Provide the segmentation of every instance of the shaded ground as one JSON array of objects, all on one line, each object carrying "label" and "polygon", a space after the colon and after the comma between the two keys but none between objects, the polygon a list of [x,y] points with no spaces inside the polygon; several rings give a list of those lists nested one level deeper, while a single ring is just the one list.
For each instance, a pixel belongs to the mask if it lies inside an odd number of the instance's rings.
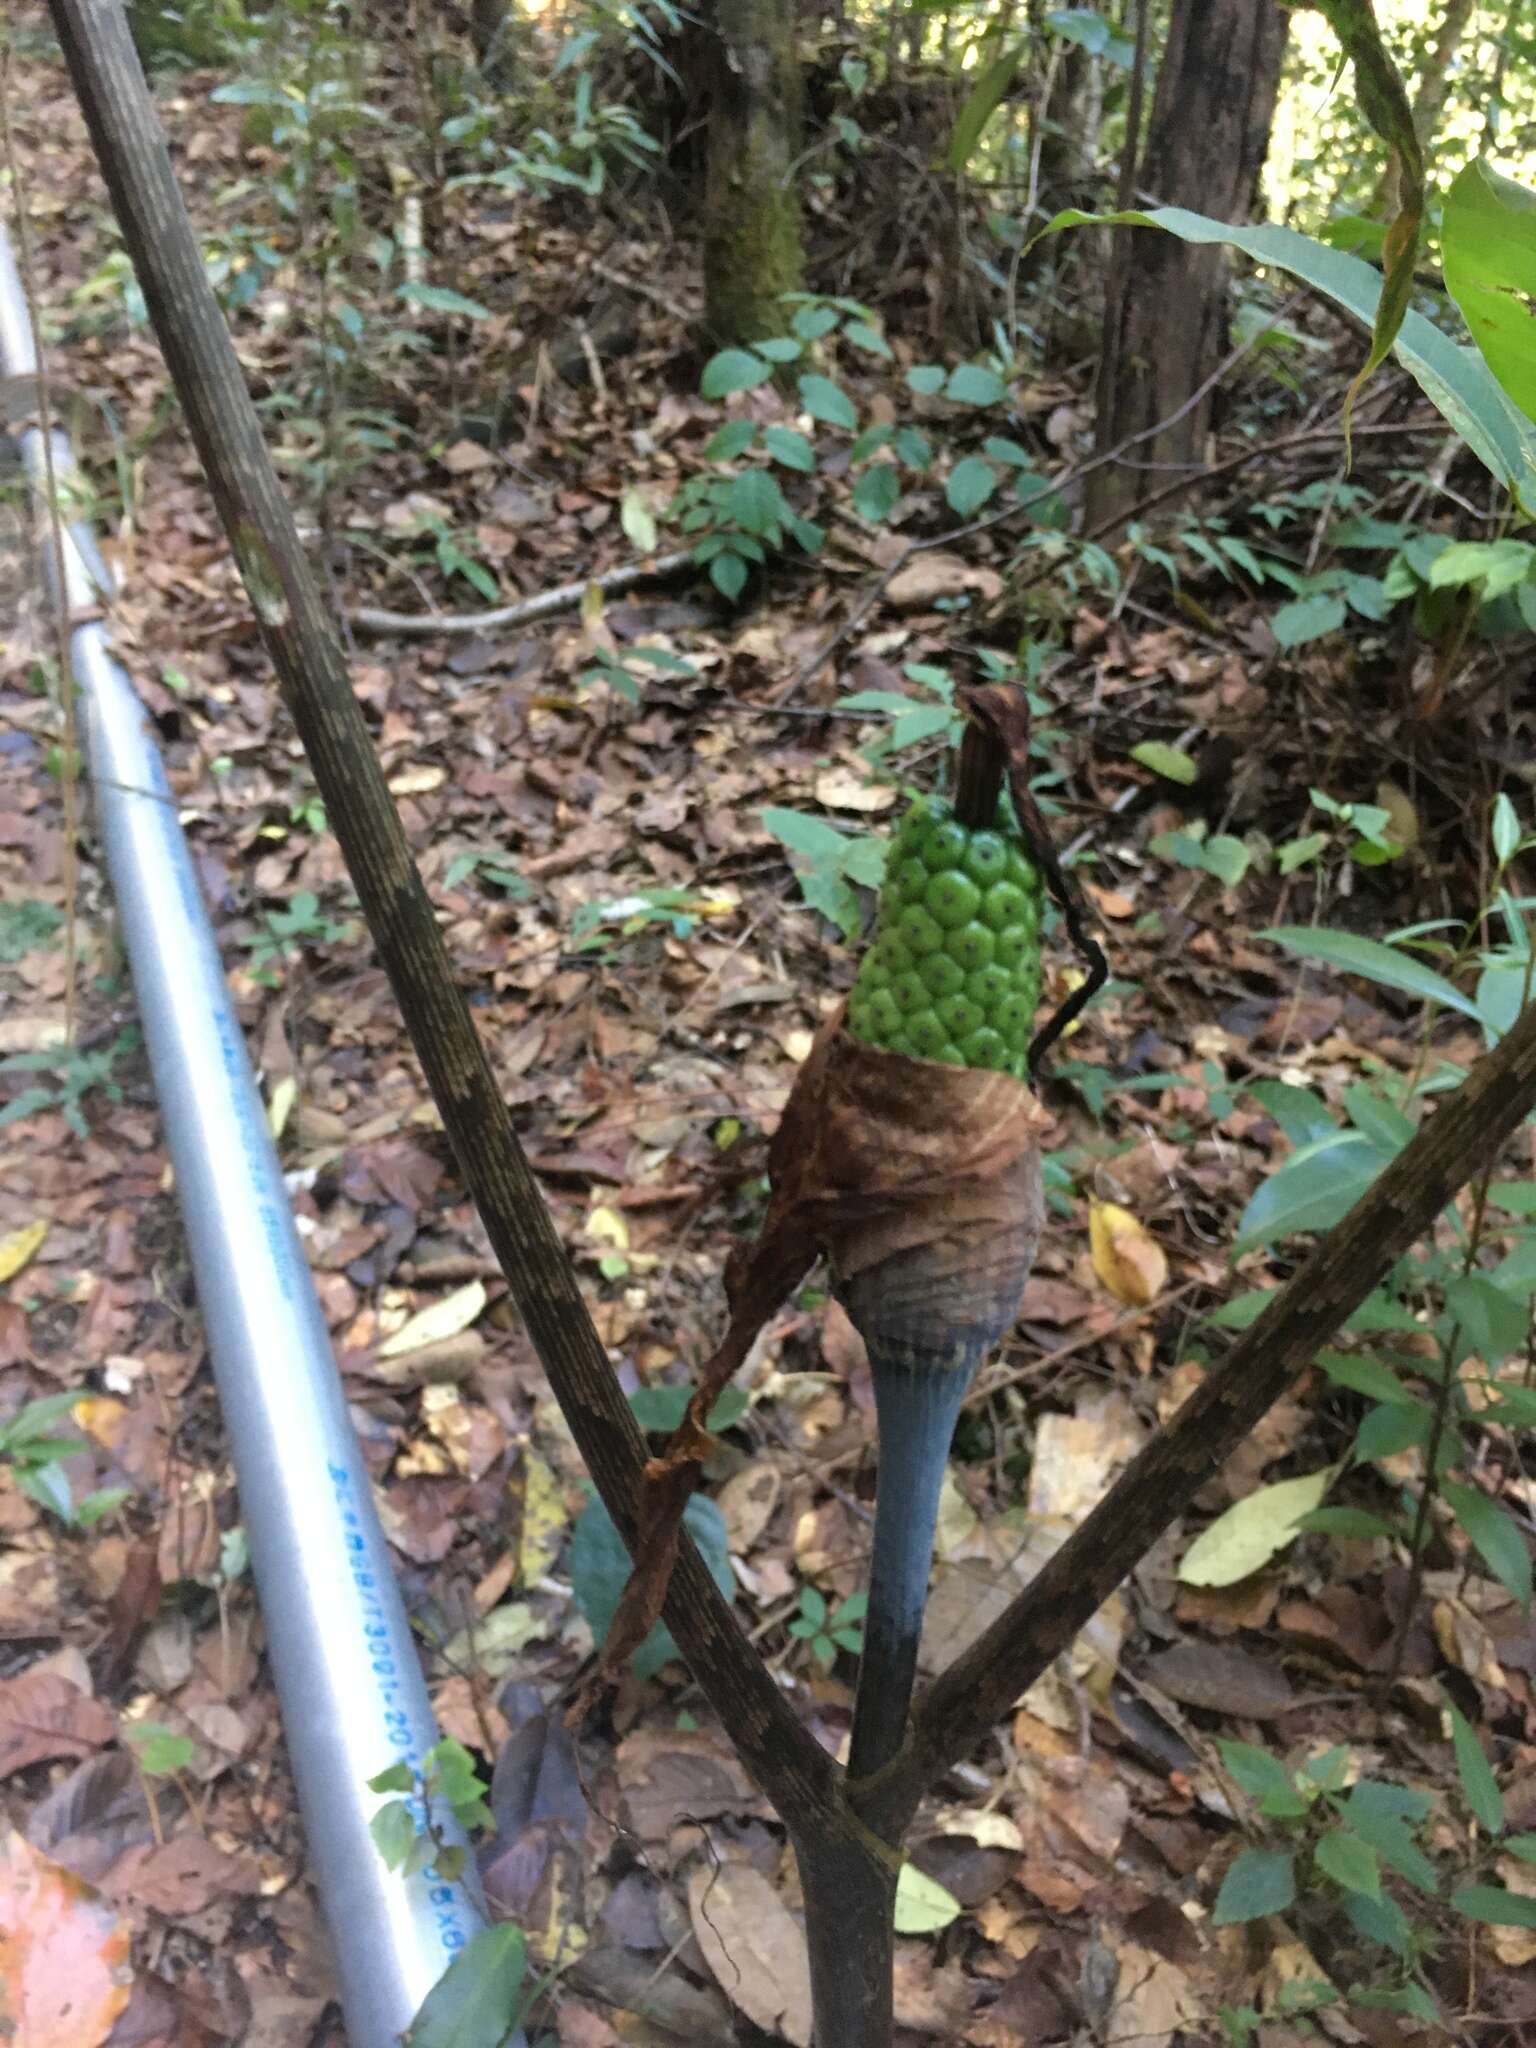
[{"label": "shaded ground", "polygon": [[[853,954],[804,903],[763,807],[807,810],[861,834],[899,802],[862,753],[872,726],[834,707],[850,689],[910,690],[905,665],[947,659],[958,593],[1002,588],[990,539],[885,593],[823,672],[782,702],[785,684],[867,591],[877,559],[782,571],[737,620],[690,583],[519,632],[356,645],[354,675],[465,983],[615,1364],[631,1387],[681,1383],[717,1330],[722,1260],[761,1209],[762,1142],[818,1023],[852,980]],[[1056,710],[1062,841],[1088,835],[1117,984],[1075,1038],[1056,1108],[1054,1218],[1019,1327],[972,1396],[945,1504],[929,1650],[956,1648],[1091,1502],[1198,1373],[1203,1311],[1284,1269],[1262,1253],[1229,1263],[1235,1219],[1289,1140],[1245,1087],[1267,1077],[1339,1095],[1368,1068],[1413,1069],[1417,1013],[1302,977],[1251,930],[1313,915],[1315,881],[1252,880],[1238,896],[1150,854],[1151,839],[1195,814],[1228,831],[1295,815],[1306,783],[1386,771],[1409,789],[1423,828],[1413,862],[1324,910],[1366,930],[1466,907],[1477,776],[1530,737],[1504,688],[1482,727],[1401,741],[1386,659],[1340,727],[1340,681],[1315,649],[1284,658],[1240,597],[1176,611],[1165,589],[1119,607],[1083,600],[1041,686]],[[42,304],[60,375],[111,402],[121,442],[85,413],[85,457],[130,490],[107,524],[126,583],[117,638],[155,719],[282,1148],[305,1241],[446,1730],[486,1757],[581,1673],[592,1639],[571,1597],[568,1532],[585,1499],[579,1462],[488,1259],[304,775],[150,342],[92,311],[111,232],[62,72],[28,61],[12,80]],[[13,1872],[38,1854],[97,1888],[106,1908],[76,1939],[131,1944],[133,2002],[94,2042],[341,2042],[249,1579],[225,1542],[239,1513],[133,1009],[88,828],[74,898],[77,1064],[0,1073],[0,1100],[53,1090],[0,1129],[0,1407],[83,1386],[71,1497],[121,1485],[128,1498],[91,1528],[68,1527],[0,1473],[0,1762]],[[1174,1576],[1193,1528],[1172,1532],[1074,1652],[927,1810],[915,1854],[962,1908],[898,1944],[904,2041],[1207,2041],[1223,2004],[1272,2007],[1339,1929],[1209,1923],[1243,1803],[1213,1762],[1217,1733],[1299,1757],[1344,1742],[1357,1769],[1431,1791],[1435,1850],[1465,1835],[1438,1704],[1448,1685],[1495,1757],[1511,1826],[1536,1829],[1536,1632],[1452,1527],[1434,1551],[1396,1685],[1382,1689],[1408,1578],[1400,1545],[1306,1535],[1237,1585],[1200,1589]],[[731,2007],[804,2040],[794,1984],[796,1885],[781,1838],[677,1664],[621,1688],[558,1768],[581,1789],[545,1871],[572,1963],[555,2000],[562,2043],[731,2039]],[[863,1582],[874,1488],[869,1374],[843,1318],[813,1290],[788,1307],[740,1379],[749,1401],[713,1470],[746,1623],[822,1740],[845,1737],[854,1663],[788,1632],[808,1585],[833,1605]],[[468,439],[359,477],[348,510],[398,562],[414,491],[434,494],[512,598],[629,558],[619,507],[638,470],[671,488],[714,427],[672,317],[641,297],[637,341],[596,387],[543,386],[537,419],[495,455]],[[0,674],[0,1056],[58,1046],[66,988],[67,849],[48,702],[32,680],[48,641],[12,574],[14,620]],[[1527,1929],[1476,1929],[1436,1911],[1446,1939],[1435,1978],[1470,2039],[1515,2041],[1535,2022]],[[1200,1498],[1203,1515],[1342,1454],[1359,1404],[1309,1375]],[[197,207],[243,164],[237,112],[178,86],[167,112]],[[643,640],[684,652],[698,676],[648,675],[640,704],[582,676],[597,655]],[[1195,732],[1205,773],[1176,811],[1126,758],[1136,742]],[[1146,1233],[1115,1296],[1088,1251],[1087,1199],[1119,1203]],[[146,1720],[191,1739],[191,1765],[145,1783],[122,1731]],[[526,274],[568,271],[579,238],[531,214],[512,229]],[[689,255],[633,242],[615,260],[686,304]],[[411,584],[338,547],[336,585],[414,608]],[[281,381],[284,333],[241,330],[253,375]],[[1528,1536],[1533,1486],[1513,1454],[1492,1466]],[[386,1340],[435,1307],[434,1342],[386,1356]],[[1447,1029],[1436,1049],[1469,1060],[1475,1035]]]}]

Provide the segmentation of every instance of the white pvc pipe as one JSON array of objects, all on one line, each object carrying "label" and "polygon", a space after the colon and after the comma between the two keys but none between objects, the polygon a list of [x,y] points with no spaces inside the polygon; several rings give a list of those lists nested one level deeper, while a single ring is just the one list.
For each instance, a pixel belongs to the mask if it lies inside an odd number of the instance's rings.
[{"label": "white pvc pipe", "polygon": [[[124,933],[239,1490],[292,1770],[331,1938],[351,2048],[393,2048],[450,1960],[485,1923],[469,1887],[427,1873],[408,1878],[387,1870],[368,1832],[381,1800],[365,1782],[403,1757],[416,1768],[439,1735],[281,1172],[176,808],[146,716],[98,621],[74,626],[70,644],[97,824]],[[31,376],[37,370],[21,284],[0,226],[0,373]],[[69,616],[91,611],[109,584],[88,531],[68,529],[64,565]],[[22,437],[22,457],[40,494],[46,490],[44,436],[33,428]],[[55,474],[66,479],[74,466],[65,436],[53,435]],[[448,1812],[432,1815],[449,1841],[463,1842]]]}]

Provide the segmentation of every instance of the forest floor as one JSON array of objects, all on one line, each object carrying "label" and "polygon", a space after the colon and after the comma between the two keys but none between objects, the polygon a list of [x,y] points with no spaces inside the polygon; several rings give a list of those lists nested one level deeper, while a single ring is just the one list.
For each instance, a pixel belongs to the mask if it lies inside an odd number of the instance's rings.
[{"label": "forest floor", "polygon": [[[123,579],[115,641],[154,718],[280,1145],[320,1296],[445,1729],[485,1759],[545,1708],[551,1755],[584,1789],[571,1859],[548,1864],[570,1957],[551,2002],[562,2044],[730,2042],[737,2018],[804,2045],[797,1884],[783,1837],[679,1664],[621,1683],[568,1747],[557,1713],[593,1654],[568,1560],[583,1471],[472,1214],[313,793],[151,337],[98,310],[115,232],[64,72],[39,58],[12,67],[12,112],[53,373],[111,405],[119,443],[87,406],[81,454],[117,507],[102,532]],[[629,1388],[683,1385],[720,1328],[723,1260],[761,1218],[765,1140],[816,1030],[850,985],[855,953],[807,903],[762,811],[781,806],[863,836],[900,806],[850,691],[914,692],[909,666],[950,663],[968,598],[1003,589],[1009,544],[995,534],[915,557],[811,676],[790,683],[853,616],[900,542],[776,568],[736,615],[688,580],[512,631],[352,640],[354,678],[479,1025],[613,1361]],[[974,1386],[945,1494],[926,1662],[963,1646],[1106,1487],[1225,1342],[1209,1312],[1289,1271],[1296,1243],[1230,1254],[1239,1219],[1292,1142],[1252,1085],[1276,1081],[1338,1103],[1362,1077],[1417,1073],[1424,1047],[1413,999],[1298,965],[1256,934],[1317,918],[1371,935],[1476,904],[1482,805],[1531,732],[1506,683],[1414,734],[1401,721],[1412,661],[1354,673],[1344,637],[1284,653],[1242,579],[1171,588],[1142,574],[1125,601],[1081,595],[1045,671],[1060,844],[1082,841],[1115,980],[1063,1050],[1053,1090],[1051,1221],[1017,1328]],[[250,1577],[230,1561],[239,1508],[151,1087],[88,818],[72,880],[48,699],[33,684],[52,642],[13,553],[0,681],[0,1059],[58,1050],[72,953],[78,1051],[53,1069],[0,1069],[0,1171],[0,1408],[79,1388],[71,1497],[128,1489],[92,1527],[67,1523],[0,1473],[0,1772],[9,1896],[54,1887],[58,1926],[29,1963],[38,1987],[128,1948],[132,1981],[69,2046],[342,2043]],[[922,1813],[912,1853],[944,1890],[897,1945],[901,2041],[1167,2044],[1220,2039],[1222,2007],[1263,2012],[1266,2048],[1303,2038],[1286,1989],[1358,1963],[1333,1895],[1307,1890],[1297,1911],[1219,1927],[1211,1908],[1236,1849],[1268,1837],[1214,1745],[1234,1738],[1295,1762],[1344,1746],[1345,1771],[1427,1796],[1423,1839],[1438,1870],[1463,1870],[1473,1838],[1443,1710],[1454,1699],[1495,1764],[1509,1829],[1536,1830],[1536,1627],[1453,1520],[1439,1516],[1414,1610],[1405,1547],[1390,1535],[1301,1533],[1229,1584],[1180,1577],[1189,1542],[1235,1501],[1345,1457],[1361,1396],[1313,1371],[1290,1391],[1062,1662]],[[481,605],[434,551],[435,518],[515,599],[631,560],[624,503],[638,475],[669,494],[716,426],[680,316],[697,305],[692,248],[617,236],[603,257],[636,332],[595,382],[512,376],[505,445],[427,432],[345,483],[342,524],[361,542],[329,559],[339,604]],[[786,1307],[754,1352],[707,1484],[725,1519],[739,1614],[820,1741],[845,1741],[856,1659],[804,1628],[863,1583],[875,1468],[869,1369],[843,1314],[814,1288]],[[1398,862],[1223,881],[1150,851],[1167,830],[1299,832],[1309,785],[1375,802],[1384,779],[1410,809],[1414,843]],[[1536,1930],[1456,1919],[1436,1895],[1414,1909],[1437,1944],[1425,1967],[1457,2039],[1536,2039]],[[177,163],[201,226],[221,185],[255,174],[238,118],[192,77],[163,95]],[[533,207],[486,226],[486,262],[558,302],[584,256],[579,232]],[[1489,1430],[1474,1480],[1530,1534],[1536,1488],[1515,1444]],[[294,335],[274,303],[237,329],[254,385],[282,390]],[[696,673],[646,672],[639,703],[586,673],[638,641],[673,649]],[[1405,2016],[1335,2005],[1318,2018],[1333,2039],[1403,2040]],[[146,1780],[126,1731],[147,1721],[189,1741],[180,1769]],[[1416,1485],[1424,1452],[1413,1442],[1373,1460],[1357,1504]],[[1182,791],[1129,759],[1150,738],[1194,746],[1200,776]],[[1055,379],[1029,398],[1056,438],[1082,432],[1081,380]],[[1124,1263],[1093,1259],[1089,1200],[1127,1211]],[[1482,1037],[1464,1017],[1435,1026],[1435,1054],[1469,1064]],[[955,523],[937,500],[911,507],[911,535]],[[902,756],[902,777],[932,779],[934,744]],[[1500,1858],[1502,1881],[1533,1895],[1531,1866]],[[1059,999],[1073,962],[1057,947],[1046,986]]]}]

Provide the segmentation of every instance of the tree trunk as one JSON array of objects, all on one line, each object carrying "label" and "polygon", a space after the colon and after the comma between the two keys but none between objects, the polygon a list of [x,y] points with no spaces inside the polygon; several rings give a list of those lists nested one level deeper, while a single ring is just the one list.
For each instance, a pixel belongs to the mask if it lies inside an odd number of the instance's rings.
[{"label": "tree trunk", "polygon": [[800,147],[801,81],[794,32],[794,0],[715,0],[704,27],[710,88],[704,238],[706,317],[711,341],[716,347],[744,343],[785,332],[788,317],[780,295],[803,288],[803,258],[794,165]]},{"label": "tree trunk", "polygon": [[[1166,483],[1170,468],[1199,468],[1211,422],[1211,398],[1188,404],[1216,366],[1226,346],[1226,264],[1220,247],[1194,247],[1160,231],[1119,230],[1111,263],[1099,368],[1096,454],[1102,455],[1188,406],[1183,416],[1089,478],[1086,519],[1091,527],[1127,512],[1149,483]],[[1144,162],[1136,182],[1138,194],[1238,223],[1249,217],[1268,144],[1288,18],[1271,0],[1177,0],[1157,82]]]}]

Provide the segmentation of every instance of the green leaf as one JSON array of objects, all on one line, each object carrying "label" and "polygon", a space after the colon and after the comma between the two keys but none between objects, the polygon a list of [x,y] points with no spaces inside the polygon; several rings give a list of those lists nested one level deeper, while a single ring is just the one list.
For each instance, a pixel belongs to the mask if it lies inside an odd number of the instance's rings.
[{"label": "green leaf", "polygon": [[1371,1845],[1390,1868],[1426,1895],[1433,1895],[1438,1885],[1434,1866],[1415,1841],[1410,1829],[1423,1821],[1431,1803],[1428,1795],[1408,1787],[1362,1779],[1352,1787],[1339,1812],[1354,1832]]},{"label": "green leaf", "polygon": [[747,579],[747,562],[738,554],[726,551],[717,553],[709,566],[710,580],[726,599],[734,602],[741,594]]},{"label": "green leaf", "polygon": [[1243,842],[1230,835],[1216,834],[1206,841],[1203,848],[1204,864],[1208,872],[1217,878],[1229,890],[1235,888],[1246,872],[1250,863],[1250,854]]},{"label": "green leaf", "polygon": [[469,319],[489,319],[493,317],[490,309],[449,288],[408,282],[398,286],[398,296],[405,301],[426,310],[458,314]]},{"label": "green leaf", "polygon": [[1528,1328],[1529,1300],[1524,1290],[1518,1296],[1493,1283],[1485,1274],[1473,1273],[1452,1280],[1445,1287],[1445,1304],[1470,1348],[1490,1367],[1525,1349]]},{"label": "green leaf", "polygon": [[1341,1506],[1320,1508],[1298,1519],[1298,1530],[1325,1535],[1337,1540],[1369,1540],[1380,1537],[1394,1537],[1400,1533],[1396,1527],[1381,1517],[1361,1509]]},{"label": "green leaf", "polygon": [[951,470],[945,485],[945,498],[950,509],[960,518],[968,518],[978,511],[994,493],[997,483],[997,475],[991,464],[981,457],[973,455],[962,459]]},{"label": "green leaf", "polygon": [[1404,83],[1384,44],[1370,0],[1316,0],[1354,68],[1357,101],[1370,126],[1389,146],[1398,197],[1398,212],[1386,230],[1381,253],[1385,275],[1369,356],[1350,388],[1344,410],[1346,434],[1352,402],[1370,375],[1390,351],[1410,299],[1424,197],[1423,155]]},{"label": "green leaf", "polygon": [[766,427],[763,434],[763,445],[770,456],[784,466],[802,473],[814,473],[816,466],[815,449],[807,437],[795,430],[779,425]]},{"label": "green leaf", "polygon": [[1345,1911],[1351,1923],[1365,1939],[1378,1943],[1400,1957],[1406,1958],[1411,1951],[1411,1925],[1402,1909],[1390,1895],[1385,1893],[1371,1897],[1359,1891],[1349,1890],[1343,1902]]},{"label": "green leaf", "polygon": [[700,390],[704,397],[714,399],[722,398],[764,384],[772,375],[772,366],[760,355],[740,349],[728,349],[718,353],[707,362],[702,373]]},{"label": "green leaf", "polygon": [[1451,1906],[1466,1917],[1485,1924],[1536,1929],[1536,1897],[1517,1894],[1501,1887],[1474,1885],[1452,1892]]},{"label": "green leaf", "polygon": [[[569,1564],[574,1597],[600,1646],[606,1638],[631,1571],[628,1550],[601,1501],[594,1498],[578,1519],[572,1534]],[[689,1500],[683,1523],[695,1542],[718,1587],[729,1598],[733,1595],[735,1583],[729,1560],[727,1529],[716,1502],[698,1493]],[[631,1667],[639,1678],[650,1677],[680,1654],[666,1625],[658,1622],[632,1657]]]},{"label": "green leaf", "polygon": [[1324,1833],[1315,1845],[1314,1856],[1316,1867],[1346,1891],[1359,1893],[1372,1898],[1381,1896],[1381,1878],[1378,1858],[1374,1849],[1346,1827],[1337,1827]]},{"label": "green leaf", "polygon": [[1491,819],[1491,841],[1496,856],[1501,865],[1506,864],[1513,856],[1519,845],[1522,834],[1517,812],[1508,794],[1500,790],[1495,797]]},{"label": "green leaf", "polygon": [[843,331],[846,340],[863,351],[888,361],[893,359],[893,352],[889,343],[879,330],[862,321],[851,321],[845,324]]},{"label": "green leaf", "polygon": [[963,1911],[960,1903],[948,1890],[918,1869],[910,1860],[902,1860],[894,1907],[894,1927],[897,1934],[918,1935],[938,1932],[953,1923]]},{"label": "green leaf", "polygon": [[521,2018],[526,1970],[526,1944],[522,1929],[508,1922],[481,1929],[455,1958],[429,1994],[404,2038],[404,2048],[501,2048]]},{"label": "green leaf", "polygon": [[818,866],[842,868],[849,844],[849,836],[826,820],[810,814],[779,807],[766,807],[761,814],[763,824],[769,833],[793,853],[801,854]]},{"label": "green leaf", "polygon": [[1441,1490],[1458,1523],[1495,1576],[1522,1608],[1530,1608],[1533,1593],[1531,1556],[1518,1525],[1500,1505],[1476,1487],[1445,1480]]},{"label": "green leaf", "polygon": [[736,460],[754,444],[758,431],[757,424],[749,418],[730,420],[723,424],[706,444],[705,453],[708,460],[723,462]]},{"label": "green leaf", "polygon": [[1536,419],[1536,355],[1531,342],[1531,305],[1536,302],[1536,194],[1476,159],[1457,174],[1444,198],[1441,235],[1445,282],[1495,378],[1528,418]]},{"label": "green leaf", "polygon": [[1289,1909],[1295,1898],[1294,1856],[1288,1852],[1247,1848],[1238,1855],[1225,1876],[1212,1913],[1212,1925],[1221,1926],[1244,1922]]},{"label": "green leaf", "polygon": [[413,1791],[415,1784],[415,1775],[410,1765],[402,1759],[366,1781],[368,1789],[380,1794],[389,1793],[408,1794]]},{"label": "green leaf", "polygon": [[893,463],[878,462],[872,464],[857,477],[852,490],[852,502],[859,516],[873,523],[880,523],[889,516],[900,496],[899,472]]},{"label": "green leaf", "polygon": [[1018,37],[980,73],[956,119],[950,142],[947,159],[949,171],[958,174],[966,169],[987,125],[1006,93],[1028,47],[1028,37]]},{"label": "green leaf", "polygon": [[756,537],[773,537],[781,526],[788,510],[778,483],[768,471],[761,468],[750,468],[730,479],[724,503],[728,514],[746,533]]},{"label": "green leaf", "polygon": [[908,370],[906,380],[909,388],[918,396],[937,396],[943,389],[947,374],[942,365],[918,365]]},{"label": "green leaf", "polygon": [[[641,1427],[649,1433],[670,1435],[681,1423],[693,1390],[685,1386],[658,1386],[639,1389],[629,1395],[629,1405]],[[707,1426],[712,1431],[723,1431],[733,1426],[745,1412],[749,1404],[746,1394],[738,1387],[726,1387],[710,1412]]]},{"label": "green leaf", "polygon": [[[1405,368],[1486,467],[1531,510],[1536,510],[1536,429],[1505,393],[1476,349],[1459,345],[1411,308],[1404,316],[1392,347]],[[1287,228],[1270,225],[1237,227],[1178,207],[1098,216],[1077,211],[1060,212],[1041,232],[1047,234],[1082,225],[1137,225],[1162,229],[1196,245],[1218,244],[1238,248],[1257,263],[1282,269],[1328,296],[1371,327],[1375,325],[1383,296],[1380,276],[1366,263]]]},{"label": "green leaf", "polygon": [[1312,960],[1457,1011],[1476,1020],[1479,1013],[1472,999],[1409,953],[1352,933],[1318,928],[1272,928],[1256,934],[1299,957]]},{"label": "green leaf", "polygon": [[1147,741],[1131,749],[1130,758],[1166,780],[1185,786],[1193,785],[1198,775],[1197,765],[1191,756],[1180,748],[1158,741]]},{"label": "green leaf", "polygon": [[852,401],[838,385],[824,375],[809,373],[798,378],[798,387],[802,403],[813,418],[826,424],[854,431],[858,425],[858,415]]},{"label": "green leaf", "polygon": [[1327,1230],[1344,1217],[1390,1162],[1390,1157],[1358,1131],[1333,1132],[1297,1150],[1259,1186],[1244,1212],[1234,1240],[1235,1253],[1274,1243],[1297,1232]]},{"label": "green leaf", "polygon": [[1451,1722],[1454,1753],[1463,1792],[1469,1809],[1485,1833],[1491,1837],[1501,1835],[1505,1824],[1504,1802],[1489,1761],[1475,1732],[1455,1704],[1447,1699],[1446,1705]]},{"label": "green leaf", "polygon": [[803,353],[803,341],[788,337],[775,337],[758,341],[753,344],[754,351],[776,365],[785,364],[798,360]]},{"label": "green leaf", "polygon": [[1316,1362],[1332,1383],[1359,1393],[1370,1400],[1392,1404],[1418,1405],[1416,1396],[1405,1387],[1392,1369],[1375,1358],[1343,1353],[1330,1349],[1319,1352]]},{"label": "green leaf", "polygon": [[945,385],[944,395],[950,402],[981,408],[1001,403],[1007,397],[1007,386],[997,373],[982,365],[964,362],[954,368]]},{"label": "green leaf", "polygon": [[394,1799],[378,1810],[369,1821],[369,1833],[386,1867],[393,1871],[402,1869],[417,1841],[418,1830],[409,1806],[403,1800]]},{"label": "green leaf", "polygon": [[1346,608],[1343,597],[1331,592],[1314,592],[1279,607],[1271,618],[1271,629],[1278,644],[1287,649],[1310,643],[1343,626]]},{"label": "green leaf", "polygon": [[1412,1446],[1425,1444],[1430,1433],[1431,1417],[1428,1408],[1422,1402],[1382,1404],[1369,1412],[1358,1429],[1353,1447],[1353,1455],[1360,1463],[1369,1463],[1391,1457]]},{"label": "green leaf", "polygon": [[1309,1801],[1297,1790],[1291,1773],[1281,1760],[1255,1745],[1235,1740],[1219,1739],[1217,1745],[1224,1765],[1234,1780],[1266,1815],[1279,1818],[1303,1818],[1310,1810]]},{"label": "green leaf", "polygon": [[1297,1518],[1317,1508],[1337,1470],[1331,1465],[1313,1473],[1256,1489],[1223,1513],[1190,1546],[1177,1570],[1182,1583],[1205,1586],[1232,1585],[1260,1568],[1295,1538]]},{"label": "green leaf", "polygon": [[1293,1145],[1300,1146],[1331,1134],[1337,1127],[1337,1118],[1322,1098],[1310,1090],[1288,1083],[1266,1079],[1251,1083],[1248,1091],[1274,1120]]},{"label": "green leaf", "polygon": [[1501,1845],[1504,1850],[1524,1862],[1536,1864],[1536,1833],[1520,1833],[1505,1838]]}]

